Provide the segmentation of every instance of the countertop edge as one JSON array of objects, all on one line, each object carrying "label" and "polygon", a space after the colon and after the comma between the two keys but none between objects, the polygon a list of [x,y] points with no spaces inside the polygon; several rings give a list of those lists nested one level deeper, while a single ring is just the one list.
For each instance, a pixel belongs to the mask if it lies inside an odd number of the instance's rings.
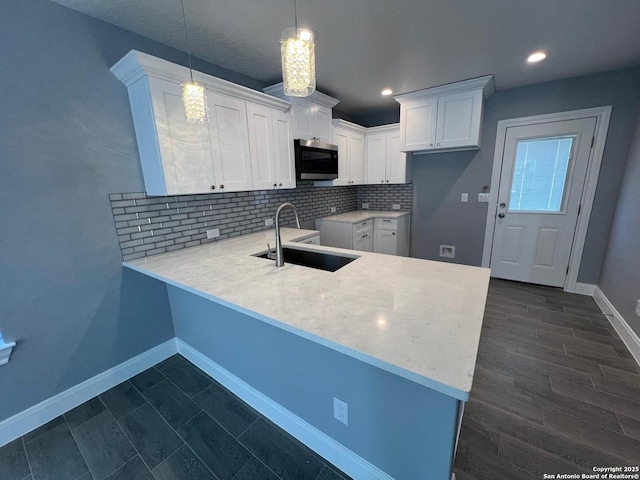
[{"label": "countertop edge", "polygon": [[355,212],[366,212],[369,214],[362,215],[362,218],[354,219],[350,220],[341,218],[336,218],[353,212],[347,212],[340,214],[324,217],[317,218],[315,222],[321,221],[325,221],[345,223],[356,223],[377,218],[399,218],[410,215],[411,211],[372,211],[368,212],[365,210],[356,210]]},{"label": "countertop edge", "polygon": [[464,402],[469,401],[470,390],[462,390],[412,372],[374,357],[316,335],[269,317],[193,288],[144,269],[127,262],[121,262],[124,267],[171,285],[249,316],[334,350],[409,380]]}]

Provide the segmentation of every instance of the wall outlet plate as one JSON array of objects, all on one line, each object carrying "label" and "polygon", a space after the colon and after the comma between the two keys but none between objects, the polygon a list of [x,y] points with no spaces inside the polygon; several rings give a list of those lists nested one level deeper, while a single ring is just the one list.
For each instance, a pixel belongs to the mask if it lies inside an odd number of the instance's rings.
[{"label": "wall outlet plate", "polygon": [[640,299],[638,299],[637,302],[635,311],[635,315],[639,317],[640,317]]},{"label": "wall outlet plate", "polygon": [[489,193],[479,193],[478,196],[478,202],[481,203],[487,203],[489,200]]},{"label": "wall outlet plate", "polygon": [[273,226],[274,222],[273,218],[266,218],[264,222],[265,226]]},{"label": "wall outlet plate", "polygon": [[15,342],[11,342],[9,343],[0,343],[0,365],[3,365],[9,362],[9,361],[12,351],[16,344]]},{"label": "wall outlet plate", "polygon": [[369,204],[367,203],[362,203],[362,209],[369,209]]},{"label": "wall outlet plate", "polygon": [[348,404],[345,402],[335,397],[334,398],[334,418],[346,425],[348,425]]},{"label": "wall outlet plate", "polygon": [[461,196],[461,200],[459,200],[463,203],[468,202],[468,193],[462,193]]},{"label": "wall outlet plate", "polygon": [[439,255],[440,257],[451,258],[455,258],[455,246],[447,245],[440,245],[440,251]]},{"label": "wall outlet plate", "polygon": [[400,204],[392,204],[392,209],[395,210],[400,210]]},{"label": "wall outlet plate", "polygon": [[336,213],[337,209],[336,207],[331,207],[331,213]]},{"label": "wall outlet plate", "polygon": [[206,231],[207,239],[216,238],[218,238],[220,235],[219,229],[215,228],[217,229],[211,229]]}]

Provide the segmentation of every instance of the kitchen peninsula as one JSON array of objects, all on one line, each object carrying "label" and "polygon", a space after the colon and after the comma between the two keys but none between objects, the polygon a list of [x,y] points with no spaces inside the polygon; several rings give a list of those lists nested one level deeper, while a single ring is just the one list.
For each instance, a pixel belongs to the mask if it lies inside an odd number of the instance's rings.
[{"label": "kitchen peninsula", "polygon": [[[379,474],[374,478],[417,479],[450,479],[460,412],[471,388],[489,278],[488,269],[320,246],[295,244],[318,233],[311,230],[281,229],[285,246],[359,258],[333,273],[291,264],[276,269],[273,261],[255,256],[267,250],[267,243],[274,244],[272,230],[123,263],[129,268],[167,283],[176,337],[216,366],[220,381],[250,404],[254,389],[289,412],[310,428],[290,432],[318,450],[318,437],[329,443],[337,442],[367,462]],[[349,404],[347,426],[333,418],[333,396]],[[328,449],[318,453],[339,464],[340,459]],[[357,472],[348,465],[339,465],[354,477]]]}]

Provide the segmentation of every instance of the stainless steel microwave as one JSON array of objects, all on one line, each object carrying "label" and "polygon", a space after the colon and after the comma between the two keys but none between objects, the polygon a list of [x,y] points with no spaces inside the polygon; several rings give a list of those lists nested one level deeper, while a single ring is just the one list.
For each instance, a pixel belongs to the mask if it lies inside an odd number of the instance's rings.
[{"label": "stainless steel microwave", "polygon": [[338,178],[338,146],[324,143],[313,140],[305,140],[295,139],[294,143],[297,180],[329,180]]}]

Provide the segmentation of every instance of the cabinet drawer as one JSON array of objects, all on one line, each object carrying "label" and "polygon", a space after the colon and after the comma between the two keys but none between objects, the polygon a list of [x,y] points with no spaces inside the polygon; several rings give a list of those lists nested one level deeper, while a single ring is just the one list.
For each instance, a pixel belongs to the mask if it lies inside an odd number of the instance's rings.
[{"label": "cabinet drawer", "polygon": [[390,230],[397,230],[397,219],[376,218],[375,221],[375,228],[377,229]]},{"label": "cabinet drawer", "polygon": [[373,225],[373,223],[372,219],[368,220],[353,224],[353,235],[355,236],[364,232],[367,230],[371,229]]}]

